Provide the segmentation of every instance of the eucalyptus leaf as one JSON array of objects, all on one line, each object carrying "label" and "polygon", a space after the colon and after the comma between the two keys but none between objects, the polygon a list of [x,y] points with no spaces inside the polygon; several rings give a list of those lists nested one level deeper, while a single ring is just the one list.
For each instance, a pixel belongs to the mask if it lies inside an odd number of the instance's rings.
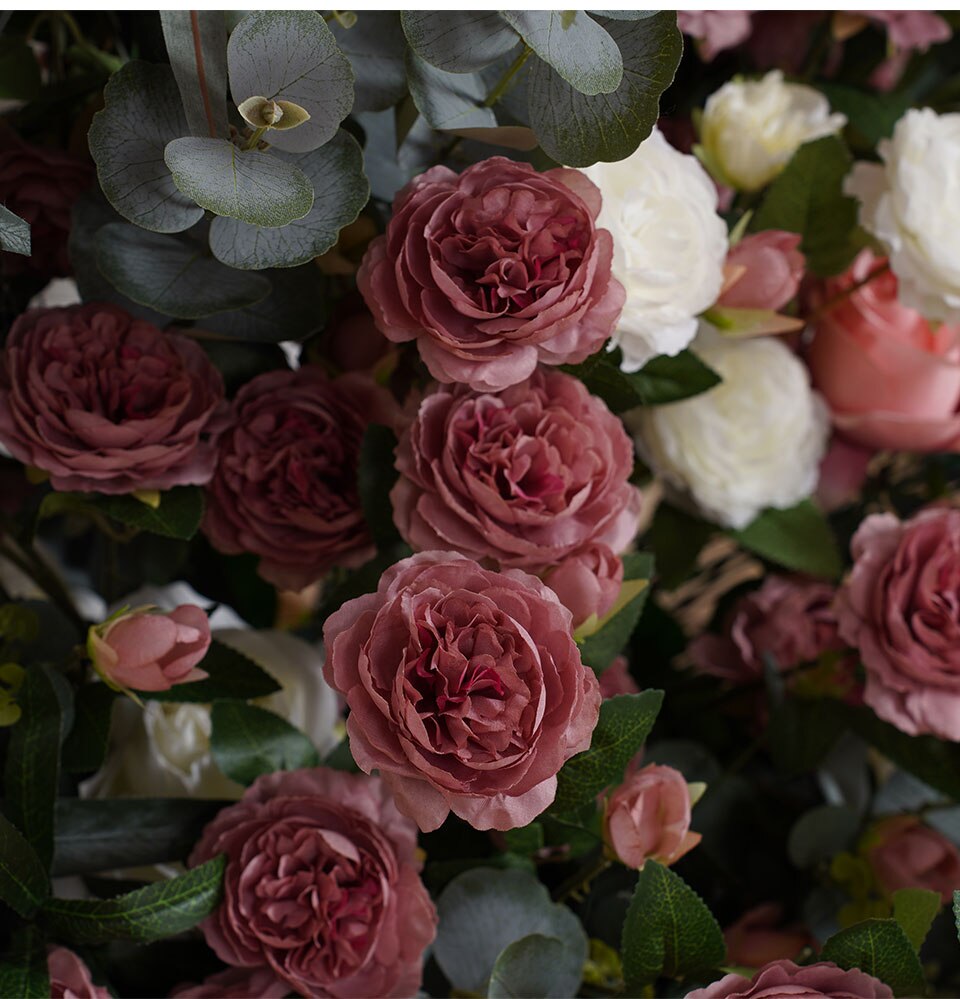
[{"label": "eucalyptus leaf", "polygon": [[800,868],[809,868],[819,863],[830,860],[839,853],[848,849],[853,845],[860,827],[860,816],[846,805],[823,804],[805,812],[792,827],[787,841],[787,851],[792,863]]},{"label": "eucalyptus leaf", "polygon": [[213,219],[210,230],[210,247],[215,257],[230,267],[244,269],[298,266],[325,252],[335,245],[341,229],[356,219],[369,198],[369,186],[362,172],[362,153],[355,139],[342,129],[330,142],[318,149],[302,155],[276,154],[295,164],[313,185],[314,198],[311,210],[302,218],[280,228],[267,228],[251,225],[228,218]]},{"label": "eucalyptus leaf", "polygon": [[495,112],[483,105],[487,95],[485,85],[481,77],[475,74],[454,74],[436,68],[422,59],[412,50],[408,50],[406,59],[407,77],[411,95],[418,109],[432,128],[440,130],[455,130],[497,127]]},{"label": "eucalyptus leaf", "polygon": [[97,263],[101,271],[120,292],[135,301],[161,313],[183,319],[195,319],[259,302],[270,294],[271,284],[265,277],[240,272],[204,255],[202,246],[172,236],[146,232],[124,223],[111,223],[101,228],[95,239]]},{"label": "eucalyptus leaf", "polygon": [[251,11],[230,34],[227,56],[231,92],[236,105],[252,96],[290,101],[303,107],[311,116],[307,122],[292,130],[272,133],[269,140],[277,149],[302,153],[318,148],[331,139],[352,107],[354,77],[349,60],[341,51],[331,30],[318,12],[309,10]]},{"label": "eucalyptus leaf", "polygon": [[[365,11],[358,12],[356,23],[349,29],[334,21],[329,24],[341,50],[349,61],[355,77],[353,112],[378,111],[390,108],[404,97],[407,91],[404,56],[406,48],[400,22],[400,14],[394,11]],[[442,17],[444,12],[433,11],[432,17]]]},{"label": "eucalyptus leaf", "polygon": [[411,48],[419,57],[438,69],[451,73],[471,73],[483,68],[517,47],[520,41],[518,34],[497,11],[463,11],[450,9],[446,10],[408,10],[401,13],[403,31]]},{"label": "eucalyptus leaf", "polygon": [[227,67],[226,62],[227,30],[223,10],[160,10],[160,17],[164,40],[172,68],[180,93],[190,133],[195,136],[228,137],[227,106]]},{"label": "eucalyptus leaf", "polygon": [[203,217],[203,209],[178,189],[165,162],[164,151],[169,142],[185,134],[188,128],[176,82],[170,68],[132,60],[111,77],[104,91],[104,108],[94,116],[88,135],[89,148],[96,163],[100,187],[117,212],[136,225],[157,232],[171,233],[188,229]]},{"label": "eucalyptus leaf", "polygon": [[30,257],[31,251],[31,233],[29,223],[0,204],[0,250],[11,252]]},{"label": "eucalyptus leaf", "polygon": [[662,11],[649,18],[633,21],[600,18],[599,23],[616,42],[623,59],[623,78],[614,93],[591,96],[581,93],[546,62],[538,59],[530,71],[528,87],[528,117],[544,151],[556,161],[571,166],[587,166],[598,161],[614,162],[628,157],[650,133],[658,118],[660,96],[673,80],[682,50],[682,40],[673,11]]},{"label": "eucalyptus leaf", "polygon": [[624,61],[615,39],[584,11],[527,10],[502,12],[502,16],[517,32],[540,59],[553,68],[562,79],[581,94],[593,96],[613,93],[620,86],[624,73]]},{"label": "eucalyptus leaf", "polygon": [[[216,214],[258,226],[283,226],[306,215],[313,205],[313,188],[304,173],[288,161],[258,149],[242,150],[229,140],[188,137],[169,142],[164,153],[165,160],[179,189],[198,204]],[[273,132],[270,137],[294,135],[299,129],[288,132]]]},{"label": "eucalyptus leaf", "polygon": [[542,997],[546,999],[563,999],[577,994],[583,975],[583,965],[578,952],[569,950],[559,938],[532,933],[507,945],[497,958],[491,974],[487,994],[492,999],[516,999],[520,997]]}]

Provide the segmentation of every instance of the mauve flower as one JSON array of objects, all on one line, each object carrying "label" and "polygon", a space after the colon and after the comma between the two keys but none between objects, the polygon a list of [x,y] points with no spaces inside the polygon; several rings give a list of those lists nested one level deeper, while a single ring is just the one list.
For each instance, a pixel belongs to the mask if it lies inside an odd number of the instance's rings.
[{"label": "mauve flower", "polygon": [[491,559],[503,567],[516,567],[538,572],[557,564],[590,544],[604,544],[615,552],[623,551],[635,537],[641,501],[639,491],[628,483],[633,469],[633,446],[619,419],[575,377],[541,367],[528,379],[497,394],[483,394],[462,386],[438,389],[423,400],[416,417],[398,442],[396,465],[401,474],[391,494],[398,531],[417,550],[451,547],[477,560]]},{"label": "mauve flower", "polygon": [[0,440],[18,460],[48,472],[54,489],[115,494],[206,483],[211,477],[216,459],[215,439],[224,424],[223,381],[199,345],[184,336],[161,330],[113,305],[94,303],[64,308],[28,310],[13,323],[0,362]]},{"label": "mauve flower", "polygon": [[893,992],[885,983],[858,969],[845,970],[830,962],[820,962],[800,967],[789,959],[772,962],[759,970],[750,979],[735,973],[727,975],[703,989],[697,989],[687,994],[685,999],[810,999],[893,999]]},{"label": "mauve flower", "polygon": [[599,684],[601,695],[604,699],[623,694],[635,694],[640,692],[638,685],[630,673],[628,659],[624,656],[619,654],[613,661],[599,676]]},{"label": "mauve flower", "polygon": [[729,308],[778,311],[796,295],[804,272],[805,258],[798,248],[802,237],[798,234],[777,230],[767,230],[742,238],[728,253],[726,262],[728,267],[739,273],[735,281],[727,286],[718,300],[717,305]]},{"label": "mauve flower", "polygon": [[26,143],[9,128],[0,128],[0,204],[29,223],[31,228],[31,253],[29,257],[8,252],[0,253],[0,267],[6,276],[32,273],[45,277],[63,276],[72,272],[67,252],[72,207],[82,192],[91,185],[94,175],[92,164],[61,151]]},{"label": "mauve flower", "polygon": [[950,24],[932,11],[901,10],[891,11],[865,11],[852,12],[855,16],[859,15],[885,27],[889,41],[896,49],[926,51],[931,44],[948,40],[951,36]]},{"label": "mauve flower", "polygon": [[921,888],[937,892],[945,903],[951,902],[954,890],[960,883],[960,850],[940,832],[923,823],[918,817],[911,815],[898,815],[882,821],[871,830],[866,856],[882,888],[888,893],[907,888]]},{"label": "mauve flower", "polygon": [[353,373],[331,381],[319,366],[306,365],[296,370],[269,371],[256,377],[240,389],[234,402],[230,426],[222,437],[216,474],[209,484],[203,530],[215,548],[227,554],[250,553],[259,556],[259,575],[280,588],[299,590],[316,581],[332,566],[356,567],[371,558],[375,551],[362,511],[357,484],[357,468],[363,433],[369,423],[390,423],[395,409],[390,395],[366,376]]},{"label": "mauve flower", "polygon": [[571,632],[571,616],[545,583],[519,570],[493,572],[454,552],[426,552],[399,562],[384,573],[377,591],[350,601],[328,618],[324,628],[326,682],[345,695],[350,709],[347,726],[352,754],[363,771],[378,770],[396,797],[398,807],[425,831],[439,828],[451,810],[476,828],[505,830],[526,825],[554,801],[558,771],[568,758],[588,748],[598,718],[600,696],[595,673],[583,666]]},{"label": "mauve flower", "polygon": [[804,927],[797,924],[782,926],[783,908],[778,902],[768,902],[757,906],[744,913],[739,919],[724,930],[724,936],[727,947],[727,965],[751,967],[760,967],[772,961],[795,958],[805,947],[815,947],[816,940]]},{"label": "mauve flower", "polygon": [[79,956],[65,947],[48,947],[47,960],[51,999],[111,999],[111,992],[105,987],[95,985],[88,968]]},{"label": "mauve flower", "polygon": [[178,986],[171,992],[171,999],[284,999],[290,992],[290,985],[284,980],[278,977],[270,967],[254,968],[242,968],[232,967],[220,972],[209,976],[199,985],[185,984]]},{"label": "mauve flower", "polygon": [[194,605],[184,604],[167,613],[153,613],[150,608],[140,608],[119,615],[89,629],[86,649],[97,671],[112,687],[144,691],[161,691],[170,689],[175,684],[191,682],[206,678],[208,674],[197,667],[210,648],[211,634],[206,612]]},{"label": "mauve flower", "polygon": [[572,615],[574,629],[578,628],[593,616],[600,619],[612,609],[620,592],[623,581],[623,562],[608,546],[601,544],[592,544],[566,558],[545,576],[545,580]]},{"label": "mauve flower", "polygon": [[817,504],[826,512],[831,512],[856,501],[859,497],[868,475],[869,464],[874,454],[873,450],[850,443],[839,436],[834,436],[821,463],[816,495]]},{"label": "mauve flower", "polygon": [[649,858],[667,866],[674,863],[701,841],[701,835],[690,831],[691,813],[691,790],[681,772],[667,766],[651,764],[627,774],[622,782],[607,798],[604,806],[603,829],[604,840],[619,860],[627,866],[640,869]]},{"label": "mauve flower", "polygon": [[241,968],[268,969],[300,996],[345,999],[411,997],[420,988],[422,953],[435,936],[436,912],[420,879],[415,826],[398,812],[382,780],[320,768],[267,774],[257,779],[238,803],[222,810],[208,825],[188,861],[192,867],[221,854],[227,854],[223,899],[218,909],[200,925],[208,943],[225,963]]},{"label": "mauve flower", "polygon": [[891,514],[874,514],[864,520],[850,542],[854,566],[838,595],[836,610],[841,637],[859,650],[866,673],[865,701],[883,719],[910,735],[929,734],[960,742],[960,608],[957,597],[960,586],[960,509],[928,509],[903,522]]},{"label": "mauve flower", "polygon": [[737,46],[749,37],[752,29],[752,12],[743,10],[715,10],[711,11],[681,10],[677,12],[678,26],[683,33],[696,39],[698,53],[704,61],[712,61],[720,51]]},{"label": "mauve flower", "polygon": [[460,176],[440,165],[417,177],[397,194],[386,233],[372,242],[358,272],[358,284],[382,332],[395,343],[416,339],[420,353],[435,379],[448,383],[462,382],[480,391],[497,391],[531,376],[538,361],[553,364],[579,362],[598,350],[612,332],[624,302],[624,288],[610,275],[613,244],[609,233],[594,226],[602,202],[597,188],[578,171],[560,168],[538,173],[529,165],[496,156],[468,167]]}]

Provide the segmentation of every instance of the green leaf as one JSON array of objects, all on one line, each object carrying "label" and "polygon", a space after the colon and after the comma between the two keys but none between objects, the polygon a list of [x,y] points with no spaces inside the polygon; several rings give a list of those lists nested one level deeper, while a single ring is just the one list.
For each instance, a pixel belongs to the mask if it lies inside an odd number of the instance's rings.
[{"label": "green leaf", "polygon": [[853,161],[843,142],[835,136],[827,136],[801,146],[782,173],[771,184],[760,207],[751,219],[750,228],[755,232],[772,228],[802,234],[801,248],[811,272],[822,277],[840,273],[847,267],[862,245],[856,238],[858,209],[856,200],[843,194],[843,181]]},{"label": "green leaf", "polygon": [[41,905],[50,892],[49,878],[43,864],[32,847],[19,831],[4,815],[0,815],[0,898],[24,918],[30,918]]},{"label": "green leaf", "polygon": [[280,684],[266,671],[245,655],[214,638],[206,655],[198,666],[210,675],[207,679],[176,685],[168,691],[137,692],[142,699],[179,703],[208,703],[221,699],[249,700],[270,695],[282,689]]},{"label": "green leaf", "polygon": [[[172,140],[165,148],[164,158],[178,188],[199,205],[219,216],[224,216],[254,225],[270,227],[283,226],[308,214],[313,204],[313,188],[305,174],[290,162],[258,149],[243,151],[228,140],[188,137]],[[275,133],[270,136],[295,135],[298,129]]]},{"label": "green leaf", "polygon": [[662,11],[652,17],[633,22],[599,18],[599,23],[615,41],[621,53],[623,64],[622,80],[614,93],[589,96],[579,92],[545,61],[537,60],[530,71],[528,93],[528,116],[544,150],[554,161],[577,167],[587,166],[599,161],[614,162],[628,157],[650,133],[658,117],[660,96],[672,81],[682,53],[682,40],[673,11]]},{"label": "green leaf", "polygon": [[394,522],[390,492],[398,476],[394,463],[397,438],[393,431],[385,426],[371,423],[364,432],[358,463],[358,486],[362,508],[369,530],[379,551],[399,542],[400,537]]},{"label": "green leaf", "polygon": [[442,10],[408,10],[400,12],[403,31],[412,50],[423,60],[433,66],[448,73],[473,73],[494,62],[517,47],[520,40],[517,34],[496,11]]},{"label": "green leaf", "polygon": [[819,863],[830,860],[839,853],[849,849],[855,842],[860,825],[860,817],[854,810],[845,805],[822,804],[804,813],[793,826],[788,837],[787,851],[792,863],[801,869],[810,868]]},{"label": "green leaf", "polygon": [[624,591],[633,592],[637,587],[628,587],[629,581],[644,580],[648,584],[631,596],[623,606],[615,605],[608,618],[599,629],[579,642],[582,662],[599,672],[606,669],[627,644],[641,614],[650,590],[649,582],[653,574],[653,557],[647,553],[631,553],[623,556],[624,574]]},{"label": "green leaf", "polygon": [[363,158],[359,145],[349,133],[341,130],[332,140],[319,149],[302,155],[276,154],[295,164],[313,185],[314,197],[312,208],[304,217],[280,228],[249,225],[234,219],[218,217],[212,221],[210,229],[210,248],[216,258],[233,268],[260,269],[271,267],[293,267],[311,260],[334,246],[342,228],[355,220],[369,198],[369,185],[363,173]]},{"label": "green leaf", "polygon": [[534,933],[508,944],[497,958],[491,973],[487,994],[492,999],[514,999],[525,996],[544,997],[548,999],[564,999],[577,993],[583,976],[583,964],[578,953],[569,951],[561,940],[554,937]]},{"label": "green leaf", "polygon": [[943,905],[939,892],[918,888],[904,888],[893,892],[893,916],[909,940],[915,951],[919,953],[934,920]]},{"label": "green leaf", "polygon": [[318,766],[320,761],[316,749],[307,737],[292,725],[269,710],[234,700],[224,700],[213,703],[212,718],[211,751],[215,761],[224,774],[241,784],[249,785],[260,775],[280,770],[295,770],[300,768]]},{"label": "green leaf", "polygon": [[771,753],[777,768],[791,775],[804,774],[816,770],[847,726],[844,713],[844,707],[840,702],[831,700],[810,700],[795,698],[778,705],[772,713],[768,729]]},{"label": "green leaf", "polygon": [[187,857],[199,838],[205,825],[229,802],[192,799],[160,799],[140,798],[103,800],[93,799],[63,798],[57,802],[57,832],[53,871],[55,876],[94,874],[112,869],[182,861]]},{"label": "green leaf", "polygon": [[324,767],[350,773],[361,773],[352,755],[349,745],[349,740],[345,737],[337,746],[333,748],[323,762]]},{"label": "green leaf", "polygon": [[31,256],[31,237],[30,224],[0,204],[0,250],[11,252],[26,256]]},{"label": "green leaf", "polygon": [[[587,939],[580,922],[567,907],[552,902],[546,888],[532,875],[520,870],[500,870],[480,867],[466,871],[449,882],[437,900],[438,929],[434,947],[434,957],[453,987],[460,992],[484,994],[497,961],[508,946],[532,934],[538,934],[560,940],[567,952],[571,967],[582,968],[587,956]],[[576,994],[579,978],[566,995]]]},{"label": "green leaf", "polygon": [[954,890],[953,895],[953,909],[955,925],[957,929],[958,939],[960,939],[960,890]]},{"label": "green leaf", "polygon": [[97,165],[100,187],[117,212],[138,226],[157,232],[178,232],[188,229],[203,217],[203,209],[179,191],[164,161],[164,149],[170,141],[184,135],[188,129],[176,83],[171,68],[132,60],[111,77],[104,92],[105,108],[94,116],[88,135],[90,151]]},{"label": "green leaf", "polygon": [[165,537],[182,540],[189,540],[196,534],[202,520],[204,509],[203,492],[198,486],[180,486],[161,492],[161,501],[156,509],[131,496],[100,496],[96,505],[111,518],[129,526]]},{"label": "green leaf", "polygon": [[842,571],[842,564],[834,535],[823,513],[808,499],[786,509],[767,509],[742,530],[730,532],[732,536],[744,547],[779,565],[814,576],[830,579],[837,579]]},{"label": "green leaf", "polygon": [[571,812],[591,801],[607,787],[620,782],[627,764],[642,747],[653,726],[663,701],[663,692],[659,690],[646,690],[641,693],[622,695],[604,700],[601,706],[598,724],[594,731],[590,748],[568,760],[559,773],[557,795],[550,811],[561,814]]},{"label": "green leaf", "polygon": [[106,756],[109,740],[112,709],[117,694],[104,683],[91,683],[81,686],[74,697],[74,723],[63,745],[62,766],[69,773],[92,773],[100,768]]},{"label": "green leaf", "polygon": [[50,980],[48,971],[46,942],[42,931],[34,924],[26,923],[15,930],[3,955],[0,959],[0,995],[22,999],[47,999],[51,995]]},{"label": "green leaf", "polygon": [[307,152],[323,145],[333,137],[352,107],[354,78],[350,63],[338,47],[332,32],[318,12],[307,10],[255,11],[245,16],[230,35],[227,54],[231,92],[236,105],[252,96],[290,101],[303,107],[311,116],[307,122],[291,130],[271,133],[269,140],[277,149],[293,152]]},{"label": "green leaf", "polygon": [[227,106],[227,68],[226,63],[227,29],[223,12],[218,10],[159,10],[164,40],[171,65],[180,93],[190,133],[195,136],[226,137],[228,133]]},{"label": "green leaf", "polygon": [[71,722],[64,718],[64,712],[71,710],[69,686],[62,676],[43,666],[35,665],[27,670],[17,698],[23,714],[12,730],[4,771],[5,800],[4,809],[7,816],[22,832],[45,868],[49,869],[53,857],[54,835],[54,811],[59,781],[61,743]]},{"label": "green leaf", "polygon": [[486,86],[478,74],[454,74],[438,69],[419,57],[411,48],[406,55],[407,80],[410,92],[417,109],[432,128],[440,130],[459,130],[497,127],[497,119],[492,109],[483,105],[486,98]]},{"label": "green leaf", "polygon": [[544,827],[538,822],[533,822],[524,827],[508,830],[503,833],[503,838],[509,852],[524,856],[528,856],[535,853],[543,848],[545,840]]},{"label": "green leaf", "polygon": [[658,579],[658,584],[667,589],[676,588],[693,574],[699,554],[716,530],[716,526],[662,501],[657,507],[647,538],[647,543],[652,549],[656,560]]},{"label": "green leaf", "polygon": [[[353,113],[385,110],[392,107],[405,97],[407,92],[404,56],[406,47],[398,11],[370,11],[358,13],[357,23],[348,29],[334,21],[329,25],[343,53],[349,60],[355,79]],[[445,12],[435,11],[430,13],[434,19],[443,17]]]},{"label": "green leaf", "polygon": [[910,940],[894,919],[868,919],[838,932],[828,939],[824,945],[819,960],[832,962],[845,969],[857,968],[889,985],[896,996],[922,996],[925,992],[923,970]]},{"label": "green leaf", "polygon": [[41,85],[40,65],[36,54],[23,38],[4,36],[0,38],[0,99],[11,100],[34,101],[40,95]]},{"label": "green leaf", "polygon": [[150,884],[143,888],[108,899],[98,900],[52,899],[43,906],[42,915],[45,923],[55,935],[73,944],[94,945],[116,940],[129,940],[142,943],[169,937],[192,928],[216,909],[220,902],[226,855],[220,855],[180,876]]},{"label": "green leaf", "polygon": [[639,995],[642,988],[662,976],[673,978],[719,966],[725,959],[726,947],[721,929],[707,907],[699,897],[676,873],[649,859],[641,870],[623,927],[621,951],[628,994]]},{"label": "green leaf", "polygon": [[828,83],[819,83],[818,87],[829,99],[832,110],[847,115],[849,126],[873,148],[881,139],[891,137],[895,125],[912,103],[909,92],[895,93],[880,93],[862,90],[844,84]]},{"label": "green leaf", "polygon": [[624,61],[617,43],[611,35],[584,11],[525,10],[500,12],[503,19],[512,26],[539,58],[555,70],[559,77],[581,94],[591,96],[612,94],[620,86],[624,76]]}]

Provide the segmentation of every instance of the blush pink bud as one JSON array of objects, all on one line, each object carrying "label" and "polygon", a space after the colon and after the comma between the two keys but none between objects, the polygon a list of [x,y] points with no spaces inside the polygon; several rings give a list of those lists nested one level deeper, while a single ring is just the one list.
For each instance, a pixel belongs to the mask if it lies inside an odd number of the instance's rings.
[{"label": "blush pink bud", "polygon": [[47,961],[51,999],[110,999],[111,994],[107,988],[94,984],[89,969],[77,954],[64,947],[52,947],[48,949]]},{"label": "blush pink bud", "polygon": [[604,699],[624,694],[634,694],[639,693],[640,689],[630,673],[628,659],[624,656],[619,654],[613,661],[599,676],[599,683],[601,695]]},{"label": "blush pink bud", "polygon": [[88,633],[87,650],[96,670],[110,686],[118,689],[148,691],[164,691],[177,684],[204,679],[208,674],[196,668],[208,651],[211,641],[210,627],[205,612],[195,605],[184,604],[167,613],[154,612],[148,607],[138,608],[118,615],[100,625],[91,627]]},{"label": "blush pink bud", "polygon": [[777,311],[787,304],[797,293],[805,269],[805,257],[798,249],[801,239],[800,235],[778,230],[767,230],[745,237],[729,250],[727,257],[727,268],[739,272],[739,276],[721,295],[717,305],[728,308],[766,310]]},{"label": "blush pink bud", "polygon": [[960,883],[960,850],[940,832],[925,824],[915,815],[898,815],[880,822],[873,830],[867,856],[880,885],[889,893],[906,888],[921,888],[938,892],[945,903],[951,900],[955,886]]},{"label": "blush pink bud", "polygon": [[547,575],[546,582],[572,614],[574,630],[593,616],[601,618],[610,611],[617,599],[623,580],[623,562],[607,545],[594,544],[568,557]]}]

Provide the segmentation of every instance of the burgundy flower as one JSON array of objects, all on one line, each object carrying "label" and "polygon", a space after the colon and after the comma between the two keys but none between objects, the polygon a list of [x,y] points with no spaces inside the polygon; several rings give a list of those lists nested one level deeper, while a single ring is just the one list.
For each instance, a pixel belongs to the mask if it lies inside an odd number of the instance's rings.
[{"label": "burgundy flower", "polygon": [[95,303],[62,308],[28,310],[13,323],[0,362],[0,440],[18,460],[48,472],[55,489],[115,494],[208,482],[216,459],[215,440],[224,423],[223,383],[219,374],[199,345],[181,335],[160,330],[113,305]]},{"label": "burgundy flower", "polygon": [[597,188],[579,171],[559,168],[538,174],[531,166],[495,156],[469,167],[459,176],[443,166],[435,167],[411,181],[396,197],[386,234],[370,244],[358,274],[358,284],[381,330],[393,342],[417,339],[420,353],[434,377],[443,382],[463,382],[480,391],[500,390],[531,376],[538,360],[550,364],[581,361],[599,349],[612,332],[624,303],[624,288],[611,276],[612,238],[606,230],[594,228],[601,201]]},{"label": "burgundy flower", "polygon": [[240,389],[234,402],[231,424],[221,441],[218,471],[207,489],[208,503],[203,528],[214,547],[227,554],[251,553],[260,557],[259,574],[278,587],[299,590],[314,582],[333,565],[354,567],[369,559],[375,552],[362,512],[357,486],[357,463],[364,430],[370,422],[391,422],[394,407],[388,393],[364,375],[352,374],[331,381],[318,366],[307,365],[295,370],[272,371],[258,376]]},{"label": "burgundy flower", "polygon": [[583,666],[571,633],[571,616],[547,586],[518,569],[497,574],[453,552],[426,552],[397,563],[383,575],[377,592],[350,601],[327,619],[323,634],[328,657],[323,671],[328,683],[346,696],[350,711],[347,724],[352,754],[363,771],[378,770],[393,791],[399,808],[427,831],[440,827],[450,809],[477,828],[505,830],[526,825],[555,799],[558,769],[569,757],[588,748],[599,714],[600,694],[595,674]]},{"label": "burgundy flower", "polygon": [[[238,804],[223,809],[206,828],[189,861],[192,867],[223,853],[227,855],[223,902],[201,925],[208,943],[223,961],[238,968],[269,971],[302,997],[412,997],[420,986],[422,953],[435,936],[436,912],[420,879],[415,826],[398,812],[381,780],[319,768],[267,774],[255,781]],[[273,996],[278,993],[265,973],[257,995]],[[196,995],[230,995],[226,992],[199,991]]]},{"label": "burgundy flower", "polygon": [[599,398],[590,395],[579,379],[542,367],[528,379],[497,394],[476,392],[462,386],[438,389],[423,400],[416,418],[399,441],[396,464],[401,475],[391,495],[399,533],[417,550],[450,547],[478,560],[491,559],[500,565],[540,572],[591,544],[605,544],[615,553],[624,550],[636,535],[641,493],[628,482],[633,469],[633,446],[622,425]]},{"label": "burgundy flower", "polygon": [[751,979],[738,974],[729,974],[705,988],[688,993],[686,999],[786,999],[853,999],[892,999],[893,993],[889,987],[874,977],[858,969],[845,970],[830,962],[820,962],[800,967],[791,960],[778,960],[765,965]]},{"label": "burgundy flower", "polygon": [[72,208],[82,192],[92,184],[94,173],[90,163],[58,150],[27,144],[10,129],[0,127],[0,203],[29,223],[31,228],[31,257],[7,252],[0,254],[0,269],[9,276],[31,272],[43,277],[63,276],[71,273],[67,250]]}]

